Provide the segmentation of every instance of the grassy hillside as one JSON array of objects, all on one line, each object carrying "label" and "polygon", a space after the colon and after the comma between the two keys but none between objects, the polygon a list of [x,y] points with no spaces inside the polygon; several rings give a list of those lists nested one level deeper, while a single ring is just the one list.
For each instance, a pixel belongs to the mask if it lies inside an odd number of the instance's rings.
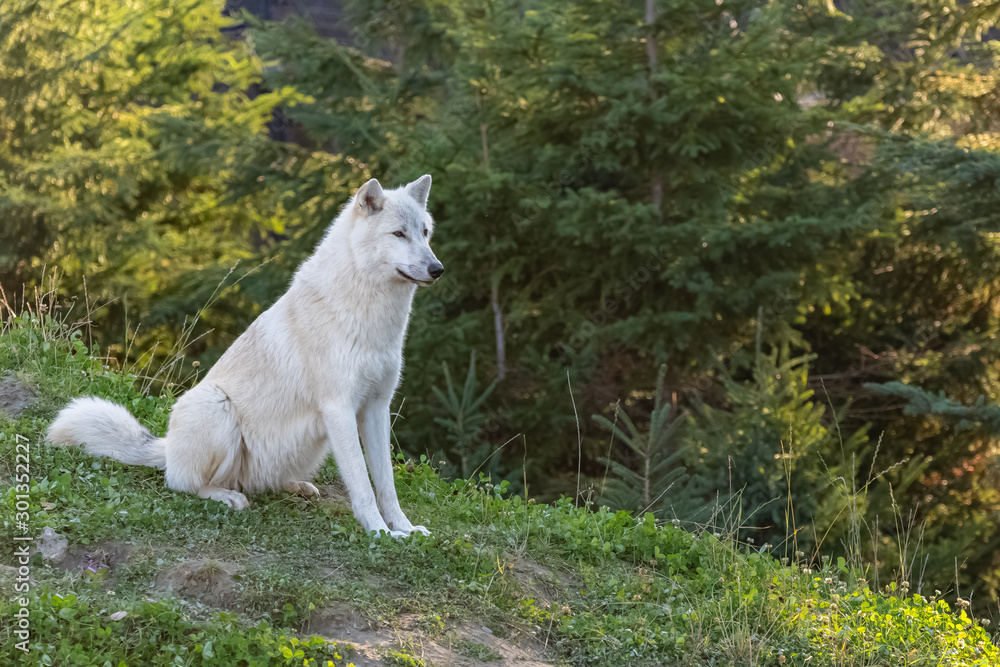
[{"label": "grassy hillside", "polygon": [[[163,432],[174,397],[144,395],[135,375],[115,372],[90,355],[80,338],[26,316],[8,322],[0,333],[0,369],[9,371],[0,385],[0,404],[19,408],[16,418],[0,415],[0,481],[3,485],[2,541],[18,545],[16,465],[17,443],[27,443],[30,454],[29,535],[50,527],[67,541],[64,555],[49,560],[37,553],[30,559],[30,651],[18,651],[16,570],[4,569],[0,605],[0,660],[3,664],[139,666],[184,665],[587,665],[998,665],[1000,652],[985,628],[938,598],[916,595],[904,585],[879,586],[843,561],[809,562],[803,554],[785,563],[767,554],[767,546],[733,544],[724,529],[657,524],[651,518],[575,507],[568,501],[539,506],[483,479],[449,482],[436,475],[432,462],[397,459],[396,478],[404,510],[434,533],[402,540],[366,534],[354,520],[334,466],[328,463],[314,480],[324,493],[315,501],[274,492],[251,497],[252,507],[243,512],[166,489],[161,471],[91,457],[78,450],[47,447],[43,435],[49,420],[69,397],[88,393],[121,402],[157,434]],[[2,563],[14,566],[9,545]]]}]

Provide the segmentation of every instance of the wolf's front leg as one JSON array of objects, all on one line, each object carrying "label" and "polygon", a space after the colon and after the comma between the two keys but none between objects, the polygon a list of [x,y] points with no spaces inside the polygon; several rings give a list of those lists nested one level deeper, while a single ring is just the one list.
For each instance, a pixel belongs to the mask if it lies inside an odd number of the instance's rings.
[{"label": "wolf's front leg", "polygon": [[390,422],[389,399],[374,400],[364,406],[358,414],[357,423],[364,446],[365,454],[377,494],[377,504],[382,516],[387,524],[394,532],[399,531],[405,534],[417,531],[429,536],[429,531],[423,526],[413,526],[400,508],[394,481],[390,447]]},{"label": "wolf's front leg", "polygon": [[341,477],[347,489],[355,517],[366,531],[387,531],[394,537],[404,536],[402,532],[391,530],[380,514],[365,465],[365,460],[359,440],[352,408],[337,405],[323,408],[323,418],[331,448]]}]

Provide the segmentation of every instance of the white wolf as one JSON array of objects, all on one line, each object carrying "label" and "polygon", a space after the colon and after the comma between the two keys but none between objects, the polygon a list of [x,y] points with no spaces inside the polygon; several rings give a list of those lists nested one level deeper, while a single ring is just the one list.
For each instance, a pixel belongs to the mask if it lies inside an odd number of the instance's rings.
[{"label": "white wolf", "polygon": [[313,255],[299,267],[288,291],[235,341],[200,383],[179,398],[172,412],[166,437],[158,440],[123,407],[98,398],[77,398],[61,411],[49,429],[48,438],[57,445],[83,445],[88,452],[125,462],[164,468],[168,487],[223,502],[235,510],[249,505],[245,493],[278,488],[309,495],[319,493],[309,481],[331,449],[347,489],[355,517],[367,531],[383,530],[398,538],[427,528],[412,525],[400,508],[394,483],[390,451],[390,402],[400,378],[405,333],[416,286],[433,284],[444,271],[429,245],[434,223],[426,208],[432,177],[425,175],[404,187],[386,192],[375,178],[364,184],[336,218]]}]

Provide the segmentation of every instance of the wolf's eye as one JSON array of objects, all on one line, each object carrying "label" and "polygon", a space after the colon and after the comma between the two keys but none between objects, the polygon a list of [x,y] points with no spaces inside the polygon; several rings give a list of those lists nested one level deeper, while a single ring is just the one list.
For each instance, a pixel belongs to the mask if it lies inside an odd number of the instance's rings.
[{"label": "wolf's eye", "polygon": [[405,238],[405,234],[401,231],[396,231],[392,233],[394,234],[393,235],[399,238]]},{"label": "wolf's eye", "polygon": [[425,227],[423,230],[423,236],[426,238],[428,235],[428,231]]}]

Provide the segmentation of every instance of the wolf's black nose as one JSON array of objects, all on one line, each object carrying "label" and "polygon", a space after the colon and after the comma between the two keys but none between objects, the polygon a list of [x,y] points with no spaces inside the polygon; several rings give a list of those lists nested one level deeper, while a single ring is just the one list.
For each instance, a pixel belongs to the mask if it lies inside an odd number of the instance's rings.
[{"label": "wolf's black nose", "polygon": [[428,274],[435,280],[439,278],[444,272],[444,268],[442,264],[436,262],[428,265]]}]

